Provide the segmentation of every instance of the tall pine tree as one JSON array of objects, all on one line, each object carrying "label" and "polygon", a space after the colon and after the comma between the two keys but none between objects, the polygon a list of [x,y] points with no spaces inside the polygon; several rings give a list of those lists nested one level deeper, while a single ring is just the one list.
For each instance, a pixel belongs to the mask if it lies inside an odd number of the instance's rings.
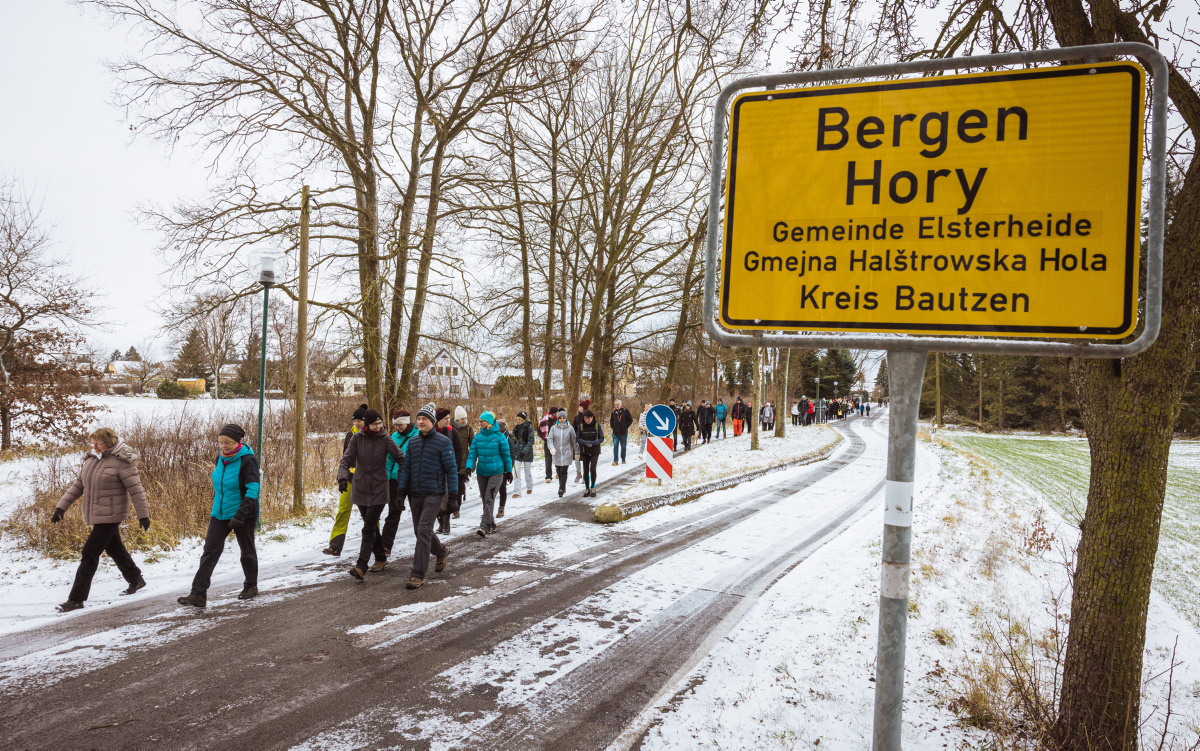
[{"label": "tall pine tree", "polygon": [[201,332],[197,327],[193,327],[189,332],[177,356],[174,369],[176,378],[203,378],[207,380],[211,378],[207,365]]}]

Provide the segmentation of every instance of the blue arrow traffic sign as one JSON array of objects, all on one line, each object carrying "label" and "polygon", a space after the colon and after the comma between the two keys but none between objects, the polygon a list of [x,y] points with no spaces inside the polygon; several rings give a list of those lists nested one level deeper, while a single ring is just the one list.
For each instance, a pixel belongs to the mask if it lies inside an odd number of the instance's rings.
[{"label": "blue arrow traffic sign", "polygon": [[651,435],[658,437],[665,437],[671,434],[674,430],[676,426],[676,418],[674,413],[667,405],[656,405],[651,407],[648,413],[646,422],[648,430]]}]

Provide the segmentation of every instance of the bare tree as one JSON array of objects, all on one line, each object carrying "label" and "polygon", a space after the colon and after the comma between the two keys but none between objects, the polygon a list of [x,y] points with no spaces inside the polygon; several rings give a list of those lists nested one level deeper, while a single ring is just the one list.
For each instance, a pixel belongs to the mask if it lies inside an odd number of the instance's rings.
[{"label": "bare tree", "polygon": [[75,429],[90,413],[83,401],[67,395],[78,392],[79,379],[93,371],[75,356],[84,346],[76,332],[93,322],[93,293],[79,277],[69,272],[64,261],[51,255],[52,238],[40,211],[14,178],[0,180],[0,448],[11,448],[14,421],[24,417],[42,429],[48,424],[49,405],[54,404],[53,414],[63,422],[62,430]]}]

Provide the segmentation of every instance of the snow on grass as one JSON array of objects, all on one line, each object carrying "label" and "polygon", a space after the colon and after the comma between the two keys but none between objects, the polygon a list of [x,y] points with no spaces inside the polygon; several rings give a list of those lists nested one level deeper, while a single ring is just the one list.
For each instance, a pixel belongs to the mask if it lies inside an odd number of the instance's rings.
[{"label": "snow on grass", "polygon": [[[680,690],[646,713],[652,724],[642,748],[755,748],[859,749],[871,746],[882,512],[875,507],[849,529],[775,584],[720,643],[680,684]],[[1032,552],[1020,542],[1037,520],[1040,498],[1024,484],[1013,482],[977,457],[922,441],[919,452],[906,668],[904,746],[911,749],[972,748],[994,747],[982,731],[962,724],[949,705],[964,689],[966,675],[979,667],[987,650],[983,635],[986,630],[1016,635],[1028,645],[1052,632],[1056,614],[1070,605],[1069,578],[1060,546]],[[1150,608],[1145,669],[1147,679],[1165,671],[1178,636],[1174,682],[1174,732],[1178,741],[1189,737],[1200,711],[1200,634],[1155,593]],[[1167,677],[1148,682],[1143,708],[1147,734],[1160,730]],[[1050,509],[1042,510],[1049,531],[1070,549],[1075,531]]]},{"label": "snow on grass", "polygon": [[826,424],[801,428],[789,428],[786,438],[781,438],[760,434],[760,450],[749,451],[749,433],[695,447],[690,451],[675,450],[673,460],[673,479],[661,481],[643,477],[617,495],[604,498],[605,503],[618,503],[671,493],[706,484],[739,474],[784,464],[807,454],[819,451],[839,439],[837,432]]},{"label": "snow on grass", "polygon": [[[1196,627],[1200,627],[1200,482],[1200,441],[1176,441],[1172,444],[1168,466],[1166,493],[1153,586]],[[1086,505],[1089,481],[1090,455],[1087,440],[1008,437],[980,437],[954,436],[953,442],[976,453],[1011,474],[1076,526]]]}]

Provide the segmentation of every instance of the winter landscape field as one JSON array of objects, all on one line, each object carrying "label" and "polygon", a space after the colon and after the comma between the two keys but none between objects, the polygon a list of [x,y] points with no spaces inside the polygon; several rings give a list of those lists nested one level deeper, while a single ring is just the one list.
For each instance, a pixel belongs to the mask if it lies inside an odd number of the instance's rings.
[{"label": "winter landscape field", "polygon": [[[262,596],[251,605],[237,602],[235,561],[219,570],[207,614],[190,614],[168,602],[185,589],[199,554],[199,539],[144,558],[148,587],[132,602],[115,594],[122,582],[114,567],[101,565],[88,609],[65,617],[52,611],[73,574],[74,562],[47,560],[0,539],[0,625],[10,642],[0,655],[0,692],[15,710],[19,694],[35,688],[63,691],[148,660],[171,660],[279,607],[296,612],[343,611],[327,623],[353,653],[299,645],[304,660],[353,659],[363,649],[374,672],[424,638],[450,638],[478,618],[491,619],[495,635],[428,668],[427,688],[401,702],[341,714],[320,712],[277,728],[306,728],[285,747],[330,749],[417,745],[432,748],[466,748],[497,731],[523,736],[526,721],[557,727],[609,691],[673,654],[669,678],[660,691],[635,691],[621,705],[630,719],[611,740],[615,748],[863,748],[870,739],[881,522],[880,497],[887,416],[834,424],[846,440],[829,459],[812,466],[780,469],[739,485],[605,527],[589,520],[592,504],[573,491],[562,502],[537,476],[533,495],[511,498],[502,538],[481,547],[466,536],[450,541],[464,569],[413,599],[386,574],[362,587],[347,582],[343,566],[318,552],[328,533],[333,491],[312,500],[319,510],[306,521],[264,530],[260,548]],[[904,744],[910,748],[989,749],[1012,732],[1011,661],[1015,658],[1041,680],[1053,682],[1070,600],[1068,561],[1076,538],[1071,499],[1086,483],[1086,444],[1077,440],[940,434],[933,440],[920,441],[908,634]],[[1195,444],[1181,442],[1173,454],[1163,572],[1156,582],[1149,615],[1142,731],[1146,738],[1168,737],[1166,748],[1188,748],[1200,725],[1200,638],[1189,596],[1196,548],[1188,515]],[[746,471],[725,457],[745,453],[748,436],[694,448],[682,466],[708,461],[707,473]],[[602,468],[601,496],[635,490],[643,466],[632,461],[628,467]],[[177,414],[183,406],[109,399],[116,425],[126,403],[139,414]],[[5,499],[21,495],[21,460],[3,465]],[[798,450],[821,441],[829,428],[788,428]],[[686,611],[694,613],[669,650],[657,645]],[[664,553],[643,561],[641,549],[670,541]],[[539,590],[564,601],[545,609],[536,604]],[[502,625],[512,607],[524,613],[517,626]],[[593,685],[587,700],[571,693]],[[302,669],[306,681],[327,679]]]}]

